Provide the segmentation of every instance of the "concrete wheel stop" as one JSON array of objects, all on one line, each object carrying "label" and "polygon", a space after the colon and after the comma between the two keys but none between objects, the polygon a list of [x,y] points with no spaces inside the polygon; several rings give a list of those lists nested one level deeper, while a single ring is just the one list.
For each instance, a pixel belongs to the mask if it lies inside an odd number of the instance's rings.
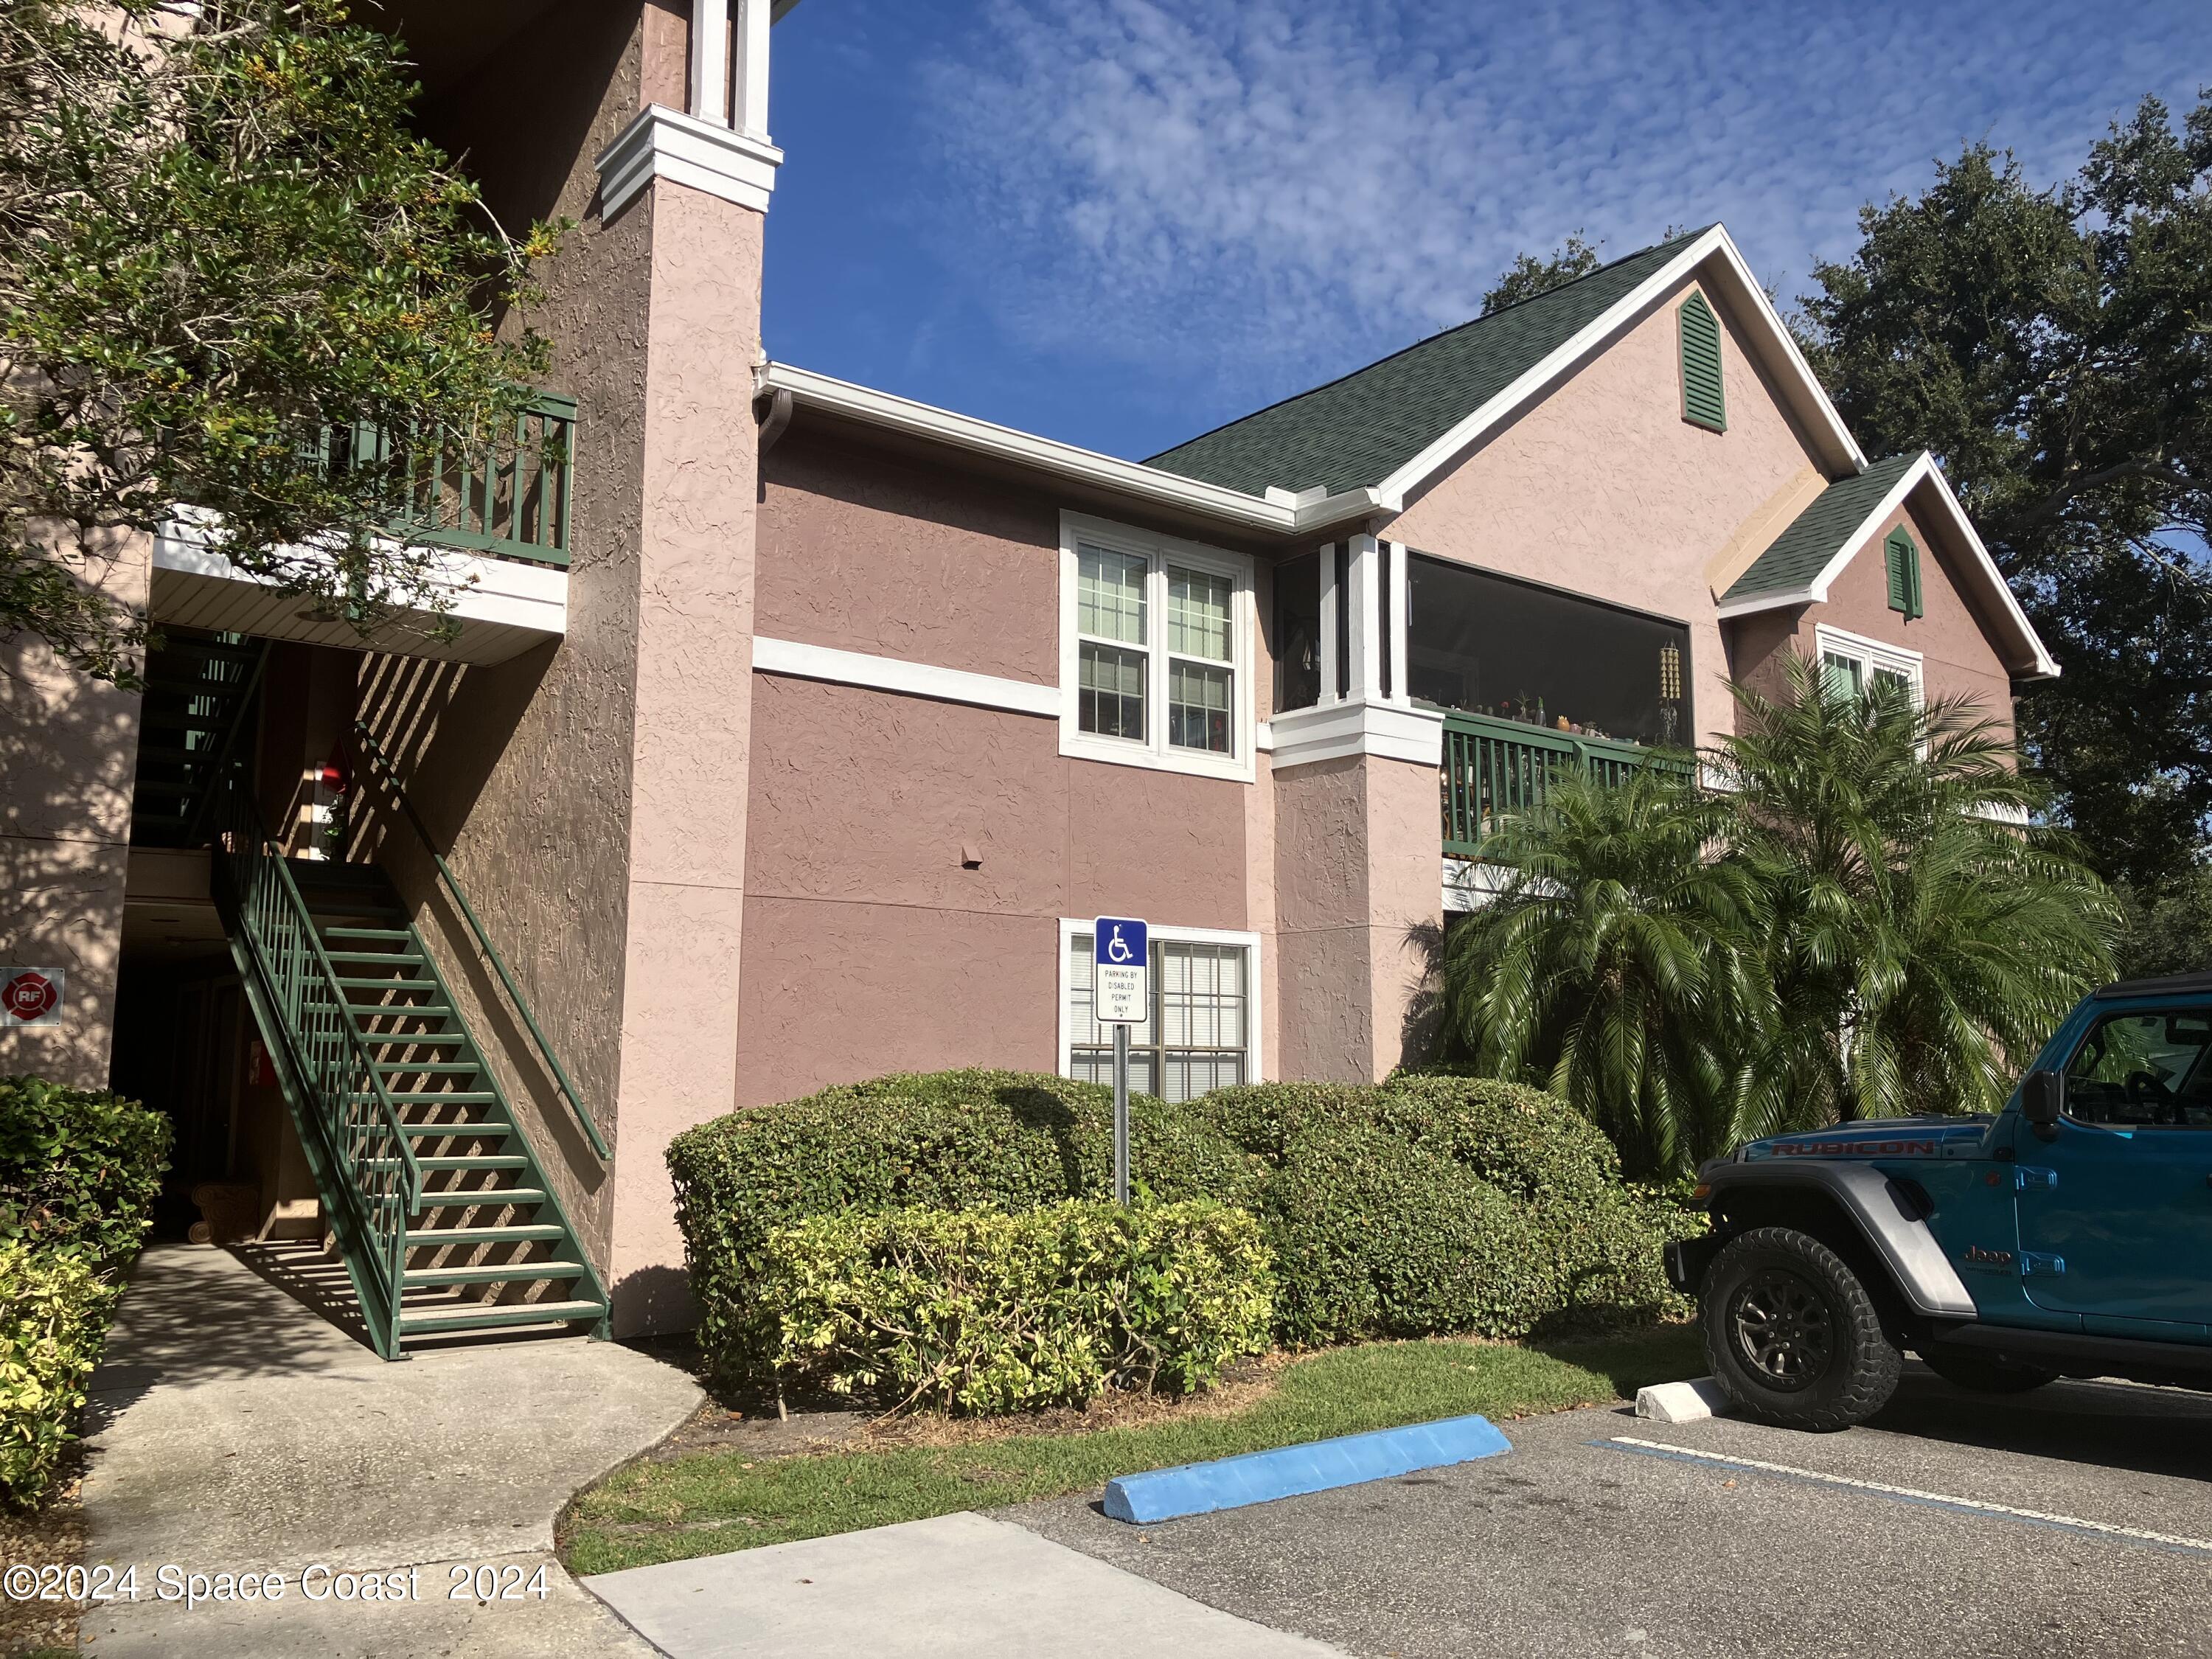
[{"label": "concrete wheel stop", "polygon": [[1671,1424],[1680,1424],[1705,1420],[1732,1410],[1733,1401],[1714,1378],[1707,1377],[1642,1388],[1634,1404],[1637,1418]]},{"label": "concrete wheel stop", "polygon": [[1123,1522],[1145,1524],[1266,1502],[1495,1456],[1512,1449],[1504,1436],[1482,1415],[1468,1415],[1430,1423],[1315,1442],[1121,1477],[1107,1485],[1104,1513]]}]

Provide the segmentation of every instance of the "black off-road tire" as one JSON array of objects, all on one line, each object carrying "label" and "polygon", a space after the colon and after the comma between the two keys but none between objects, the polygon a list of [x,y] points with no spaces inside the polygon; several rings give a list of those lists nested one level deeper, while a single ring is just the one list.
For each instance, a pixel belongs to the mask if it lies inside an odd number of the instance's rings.
[{"label": "black off-road tire", "polygon": [[1716,1257],[1701,1289],[1700,1322],[1713,1375],[1748,1416],[1776,1425],[1824,1432],[1850,1428],[1873,1415],[1888,1401],[1899,1382],[1902,1356],[1886,1335],[1874,1301],[1855,1272],[1841,1257],[1809,1235],[1784,1227],[1753,1229],[1730,1240]]},{"label": "black off-road tire", "polygon": [[1932,1345],[1917,1351],[1920,1358],[1942,1378],[1963,1390],[1993,1395],[2015,1395],[2028,1392],[2057,1380],[2057,1374],[2011,1363],[1972,1350]]}]

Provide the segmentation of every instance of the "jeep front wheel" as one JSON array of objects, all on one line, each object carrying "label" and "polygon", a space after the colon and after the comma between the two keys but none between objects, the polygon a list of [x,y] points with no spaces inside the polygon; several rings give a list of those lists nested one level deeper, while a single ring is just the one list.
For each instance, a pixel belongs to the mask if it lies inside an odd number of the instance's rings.
[{"label": "jeep front wheel", "polygon": [[1840,1257],[1811,1236],[1784,1228],[1759,1228],[1730,1239],[1716,1258],[1704,1284],[1699,1319],[1714,1376],[1748,1415],[1782,1426],[1825,1431],[1850,1427],[1881,1410],[1898,1385],[1901,1356],[1885,1334],[1873,1302],[1856,1273]]}]

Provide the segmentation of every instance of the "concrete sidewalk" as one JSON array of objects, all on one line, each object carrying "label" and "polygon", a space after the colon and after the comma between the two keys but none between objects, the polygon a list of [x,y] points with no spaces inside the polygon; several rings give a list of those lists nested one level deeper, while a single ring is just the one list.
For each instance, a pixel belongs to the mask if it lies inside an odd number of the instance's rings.
[{"label": "concrete sidewalk", "polygon": [[[650,1655],[653,1650],[577,1587],[551,1556],[553,1521],[574,1491],[677,1427],[703,1398],[685,1374],[623,1346],[578,1339],[453,1347],[390,1364],[271,1281],[289,1279],[311,1297],[335,1271],[312,1250],[264,1253],[259,1273],[225,1249],[177,1245],[150,1249],[137,1264],[91,1393],[85,1498],[92,1562],[138,1567],[138,1599],[89,1609],[81,1627],[95,1654],[164,1659],[178,1654],[361,1656]],[[283,1600],[186,1607],[155,1599],[161,1565],[205,1573],[279,1571],[287,1576]],[[310,1600],[300,1575],[315,1563],[353,1573],[411,1568],[415,1600]],[[485,1585],[508,1592],[479,1602],[471,1575],[454,1601],[453,1565],[493,1568]]]},{"label": "concrete sidewalk", "polygon": [[600,1575],[582,1581],[672,1659],[823,1659],[823,1656],[866,1655],[871,1659],[1329,1659],[1341,1650],[1236,1617],[999,1520],[963,1513],[824,1538]]}]

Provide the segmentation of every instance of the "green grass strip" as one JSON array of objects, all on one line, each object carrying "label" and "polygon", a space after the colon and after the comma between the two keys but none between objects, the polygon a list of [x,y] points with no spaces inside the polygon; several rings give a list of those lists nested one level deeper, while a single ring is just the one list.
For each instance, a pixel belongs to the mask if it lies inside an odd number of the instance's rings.
[{"label": "green grass strip", "polygon": [[849,1451],[771,1459],[724,1450],[629,1467],[582,1494],[574,1512],[566,1554],[572,1570],[586,1574],[779,1543],[1100,1488],[1118,1475],[1476,1412],[1498,1420],[1626,1398],[1644,1384],[1703,1374],[1703,1357],[1691,1327],[1666,1327],[1615,1338],[1530,1347],[1437,1340],[1372,1344],[1323,1352],[1286,1366],[1273,1393],[1241,1413],[1084,1432],[1024,1435],[964,1446]]}]

